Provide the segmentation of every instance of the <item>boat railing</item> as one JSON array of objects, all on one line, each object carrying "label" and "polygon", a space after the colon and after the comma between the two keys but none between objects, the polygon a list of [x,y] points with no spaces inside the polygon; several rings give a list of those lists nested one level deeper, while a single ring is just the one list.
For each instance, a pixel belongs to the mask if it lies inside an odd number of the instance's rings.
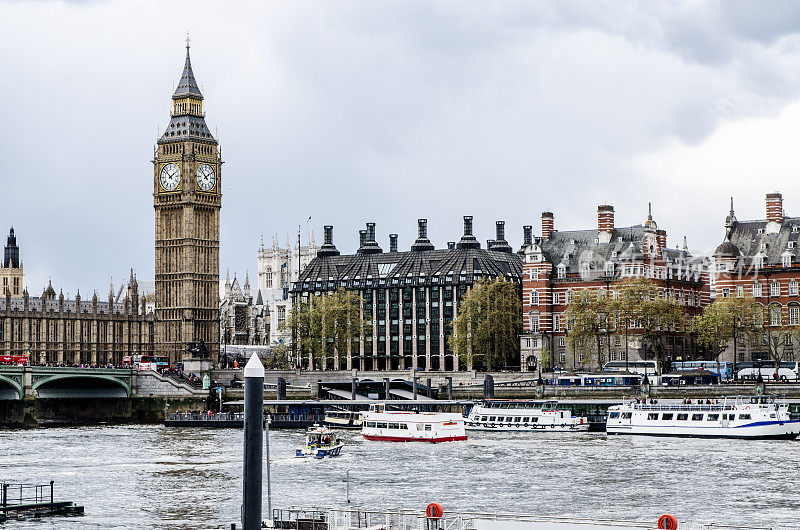
[{"label": "boat railing", "polygon": [[[379,528],[387,530],[415,530],[436,528],[438,530],[474,530],[479,521],[490,521],[502,524],[503,522],[542,523],[567,527],[579,527],[594,528],[601,526],[611,529],[638,528],[655,529],[657,516],[651,521],[620,520],[525,514],[516,514],[493,512],[447,512],[439,519],[428,519],[423,512],[416,510],[389,508],[384,509],[349,506],[338,508],[312,507],[308,508],[293,507],[288,509],[273,509],[273,527],[282,528],[343,530],[357,528]],[[726,528],[731,530],[752,529],[752,527],[730,526],[714,524],[691,526],[703,530]]]},{"label": "boat railing", "polygon": [[169,413],[167,417],[171,421],[200,421],[209,422],[218,421],[222,422],[233,421],[244,421],[244,413],[221,412],[213,413],[204,412],[196,413],[189,413],[177,412],[175,413]]}]

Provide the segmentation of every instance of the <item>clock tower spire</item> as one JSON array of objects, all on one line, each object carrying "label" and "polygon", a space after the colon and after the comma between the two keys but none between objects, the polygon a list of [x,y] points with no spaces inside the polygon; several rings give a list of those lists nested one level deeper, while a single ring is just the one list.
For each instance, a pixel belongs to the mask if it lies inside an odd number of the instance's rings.
[{"label": "clock tower spire", "polygon": [[187,34],[185,65],[177,87],[173,94],[170,121],[157,143],[154,161],[155,262],[156,347],[157,355],[168,355],[173,363],[182,359],[184,350],[192,343],[204,343],[211,358],[217,358],[219,350],[219,226],[221,203],[221,160],[218,143],[206,125],[202,94],[195,78],[190,59],[190,41]]}]

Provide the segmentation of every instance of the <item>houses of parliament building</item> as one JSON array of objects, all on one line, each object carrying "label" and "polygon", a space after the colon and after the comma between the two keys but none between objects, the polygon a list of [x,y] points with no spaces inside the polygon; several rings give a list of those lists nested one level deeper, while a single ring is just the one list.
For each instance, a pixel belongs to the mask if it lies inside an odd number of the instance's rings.
[{"label": "houses of parliament building", "polygon": [[170,121],[155,147],[153,155],[153,194],[155,218],[155,277],[154,310],[148,310],[148,300],[140,291],[135,274],[115,293],[113,283],[105,300],[96,291],[85,301],[78,292],[73,299],[68,299],[49,284],[39,296],[31,296],[23,283],[22,260],[13,227],[9,234],[0,269],[0,356],[25,355],[35,364],[119,366],[125,356],[155,354],[169,356],[172,363],[183,359],[188,344],[203,345],[209,356],[217,357],[219,349],[219,226],[221,203],[221,160],[217,142],[206,125],[202,96],[192,70],[187,39],[185,65],[177,88],[173,94]]}]

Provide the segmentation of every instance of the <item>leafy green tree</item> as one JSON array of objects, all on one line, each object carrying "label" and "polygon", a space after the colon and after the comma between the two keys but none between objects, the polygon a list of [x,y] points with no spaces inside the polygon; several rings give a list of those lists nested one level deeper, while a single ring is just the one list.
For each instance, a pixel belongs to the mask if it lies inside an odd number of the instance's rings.
[{"label": "leafy green tree", "polygon": [[459,305],[458,313],[452,324],[452,333],[449,338],[452,351],[459,356],[460,362],[471,370],[497,370],[519,363],[519,338],[522,328],[522,303],[517,285],[502,278],[491,280],[483,280],[474,284]]},{"label": "leafy green tree", "polygon": [[667,296],[662,296],[658,286],[650,279],[643,277],[625,279],[618,287],[618,304],[615,310],[615,316],[623,327],[634,323],[637,333],[641,336],[646,358],[650,353],[656,361],[658,371],[661,371],[666,351],[663,345],[663,337],[686,332],[688,324],[685,308]]},{"label": "leafy green tree", "polygon": [[336,369],[342,368],[335,365],[335,359],[345,359],[351,341],[357,340],[363,335],[371,335],[371,323],[364,318],[361,308],[362,300],[357,292],[339,288],[338,290],[298,300],[294,305],[287,319],[287,325],[292,331],[293,346],[297,364],[310,357],[309,369],[314,369],[314,361],[319,361],[323,370],[329,367]]},{"label": "leafy green tree", "polygon": [[576,294],[568,304],[565,314],[566,319],[568,345],[573,356],[581,352],[582,365],[587,363],[593,352],[596,356],[597,364],[602,364],[603,344],[611,331],[614,311],[614,303],[600,287],[595,289],[585,289]]},{"label": "leafy green tree", "polygon": [[694,317],[692,325],[698,345],[707,352],[710,360],[716,360],[719,368],[719,357],[726,349],[729,341],[744,337],[749,338],[751,342],[759,337],[763,317],[760,306],[752,297],[728,298],[720,298],[704,308],[702,313]]}]

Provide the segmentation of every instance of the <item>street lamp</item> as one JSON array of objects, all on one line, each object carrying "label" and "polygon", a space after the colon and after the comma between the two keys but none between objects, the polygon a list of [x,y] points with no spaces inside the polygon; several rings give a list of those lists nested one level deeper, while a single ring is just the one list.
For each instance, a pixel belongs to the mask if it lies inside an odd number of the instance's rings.
[{"label": "street lamp", "polygon": [[733,345],[734,349],[733,354],[734,352],[733,367],[733,375],[734,381],[738,381],[737,369],[736,364],[737,366],[737,339],[736,334],[739,317],[734,315],[733,324],[733,340],[734,344]]}]

